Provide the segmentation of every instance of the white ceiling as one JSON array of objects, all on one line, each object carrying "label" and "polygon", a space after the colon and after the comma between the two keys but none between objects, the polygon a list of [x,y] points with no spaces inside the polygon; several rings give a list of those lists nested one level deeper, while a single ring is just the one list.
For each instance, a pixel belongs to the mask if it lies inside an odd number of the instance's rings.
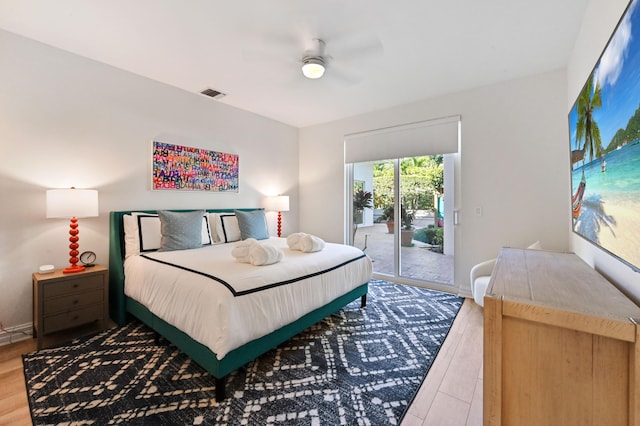
[{"label": "white ceiling", "polygon": [[[320,0],[312,2],[303,0],[1,0],[0,5],[0,28],[197,94],[208,86],[228,94],[220,102],[298,127],[304,127],[440,95],[561,68],[567,64],[588,0]],[[326,40],[326,53],[333,57],[322,80],[308,80],[300,73],[300,63],[305,47],[314,37]]]}]

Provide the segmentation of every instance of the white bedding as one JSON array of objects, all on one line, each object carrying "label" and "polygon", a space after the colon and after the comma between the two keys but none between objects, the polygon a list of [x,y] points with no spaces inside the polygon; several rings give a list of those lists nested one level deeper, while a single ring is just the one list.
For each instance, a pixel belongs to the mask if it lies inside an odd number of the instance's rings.
[{"label": "white bedding", "polygon": [[[371,260],[358,249],[347,245],[329,244],[321,252],[305,253],[289,249],[284,238],[273,237],[259,243],[277,246],[284,252],[283,260],[272,265],[260,266],[237,262],[231,255],[234,243],[178,251],[145,253],[127,258],[124,265],[125,275],[125,294],[139,302],[156,315],[210,348],[220,360],[230,351],[250,341],[265,335],[330,302],[340,296],[369,281],[372,270]],[[184,268],[178,268],[161,262],[180,264]],[[283,286],[278,283],[293,281]]]}]

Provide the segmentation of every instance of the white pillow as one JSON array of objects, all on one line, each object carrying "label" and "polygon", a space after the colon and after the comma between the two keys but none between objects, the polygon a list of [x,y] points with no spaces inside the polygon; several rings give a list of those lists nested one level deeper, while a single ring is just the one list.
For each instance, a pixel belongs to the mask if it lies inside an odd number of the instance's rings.
[{"label": "white pillow", "polygon": [[213,244],[221,243],[220,237],[218,236],[217,231],[217,213],[210,212],[212,213],[208,213],[210,228],[211,235]]},{"label": "white pillow", "polygon": [[[125,258],[142,253],[152,251],[157,251],[161,245],[161,229],[160,220],[157,214],[138,212],[133,212],[129,215],[124,215],[123,220],[125,235]],[[202,233],[202,245],[211,245],[213,242],[210,229],[208,216],[205,212],[203,216]]]},{"label": "white pillow", "polygon": [[202,245],[212,245],[213,243],[213,238],[211,234],[210,224],[208,214],[207,216],[206,210],[203,215],[202,234]]},{"label": "white pillow", "polygon": [[237,219],[234,213],[215,213],[215,226],[218,242],[223,243],[227,243],[241,240],[241,234]]},{"label": "white pillow", "polygon": [[[160,226],[160,221],[157,215],[148,213],[135,212],[130,215],[124,215],[123,220],[125,235],[125,257],[138,254],[142,252],[157,250],[160,246],[161,237]],[[141,251],[141,240],[143,249]]]}]

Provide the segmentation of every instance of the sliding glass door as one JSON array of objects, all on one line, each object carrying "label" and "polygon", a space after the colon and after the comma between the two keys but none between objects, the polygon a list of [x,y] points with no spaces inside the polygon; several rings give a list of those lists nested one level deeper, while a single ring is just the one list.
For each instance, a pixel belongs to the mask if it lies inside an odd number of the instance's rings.
[{"label": "sliding glass door", "polygon": [[345,135],[344,147],[347,184],[346,193],[349,198],[347,212],[350,243],[364,250],[373,260],[374,276],[395,281],[427,286],[439,289],[455,291],[454,276],[454,207],[460,192],[456,179],[459,169],[461,123],[459,115],[381,128]]},{"label": "sliding glass door", "polygon": [[373,259],[375,272],[390,275],[396,275],[394,250],[395,242],[394,220],[395,184],[394,160],[386,160],[377,162],[365,162],[353,164],[353,176],[365,182],[366,191],[365,195],[371,199],[369,207],[363,207],[358,201],[359,193],[354,193],[354,217],[359,217],[359,211],[372,210],[370,220],[364,222],[354,231],[352,243],[366,252]]},{"label": "sliding glass door", "polygon": [[[434,286],[453,286],[453,251],[445,253],[445,163],[443,155],[419,156],[388,160],[354,163],[352,167],[353,182],[362,182],[361,186],[353,186],[353,219],[362,218],[368,210],[372,214],[363,221],[355,223],[352,243],[366,252],[373,259],[374,273],[381,278],[411,282],[428,283]],[[363,204],[362,199],[371,199],[370,205]],[[447,232],[447,239],[453,240],[453,235]]]}]

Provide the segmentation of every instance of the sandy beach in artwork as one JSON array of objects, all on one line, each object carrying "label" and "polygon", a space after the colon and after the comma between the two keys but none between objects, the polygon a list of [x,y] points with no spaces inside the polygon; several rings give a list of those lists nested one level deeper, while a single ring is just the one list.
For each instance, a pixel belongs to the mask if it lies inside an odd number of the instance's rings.
[{"label": "sandy beach in artwork", "polygon": [[587,238],[599,244],[608,251],[634,265],[640,268],[640,193],[634,197],[627,194],[623,197],[606,193],[601,198],[599,194],[585,197],[579,219],[574,225],[574,229]]}]

